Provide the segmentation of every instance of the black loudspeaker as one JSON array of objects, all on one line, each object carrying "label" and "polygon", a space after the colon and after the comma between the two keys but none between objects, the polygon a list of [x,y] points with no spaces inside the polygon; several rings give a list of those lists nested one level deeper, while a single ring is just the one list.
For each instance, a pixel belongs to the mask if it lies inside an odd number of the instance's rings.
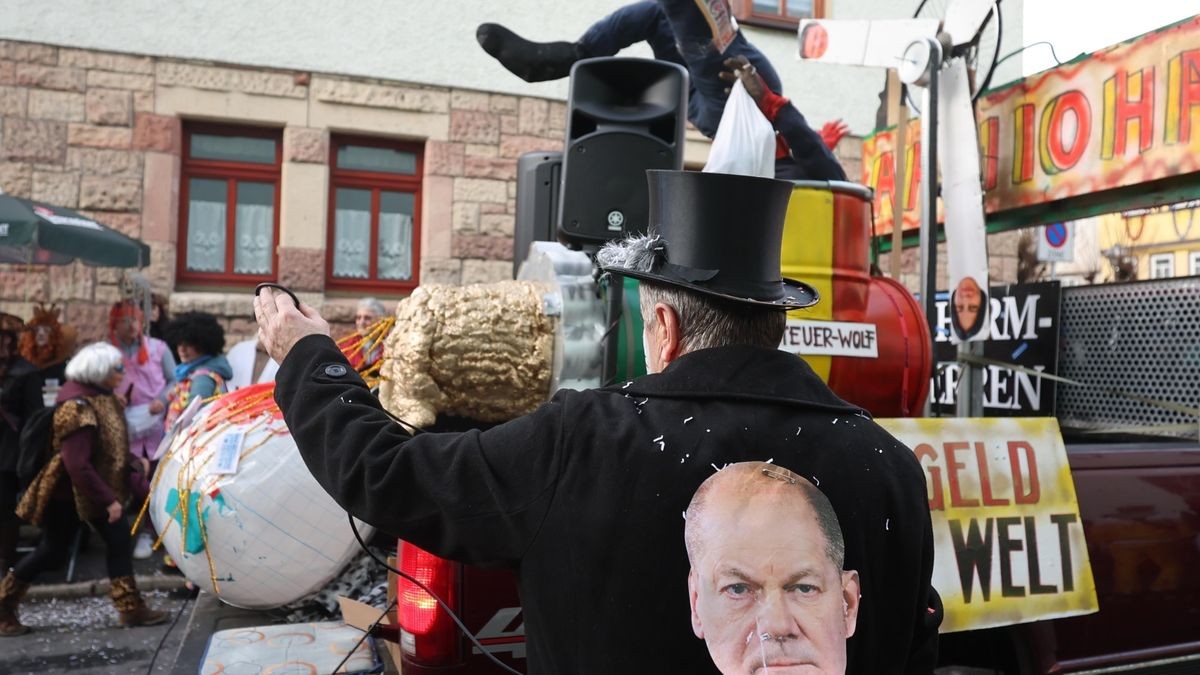
[{"label": "black loudspeaker", "polygon": [[574,248],[594,248],[610,240],[646,232],[648,215],[646,169],[682,169],[688,83],[686,69],[667,61],[608,57],[581,60],[572,67],[562,170],[562,188],[558,224],[558,239]]},{"label": "black loudspeaker", "polygon": [[532,152],[520,156],[517,165],[517,186],[513,265],[514,279],[528,254],[531,243],[538,241],[557,241],[556,226],[559,208],[559,195],[561,184],[562,152]]}]

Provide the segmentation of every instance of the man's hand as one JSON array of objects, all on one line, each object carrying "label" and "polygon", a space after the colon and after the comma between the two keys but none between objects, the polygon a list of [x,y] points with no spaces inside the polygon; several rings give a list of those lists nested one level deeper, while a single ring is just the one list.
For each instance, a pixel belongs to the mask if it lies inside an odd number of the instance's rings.
[{"label": "man's hand", "polygon": [[114,523],[121,518],[123,511],[123,507],[119,501],[113,501],[107,508],[107,522],[110,524]]},{"label": "man's hand", "polygon": [[842,138],[849,133],[849,127],[840,119],[834,121],[828,122],[818,132],[824,143],[830,150],[834,150]]},{"label": "man's hand", "polygon": [[761,103],[767,92],[766,84],[744,55],[724,60],[724,65],[727,70],[719,74],[719,78],[724,82],[731,85],[737,80],[741,80],[746,90],[757,104]]},{"label": "man's hand", "polygon": [[259,325],[258,339],[272,358],[278,363],[282,363],[294,345],[301,339],[310,335],[330,335],[329,324],[311,307],[302,303],[298,310],[291,297],[268,287],[262,289],[255,299],[254,304],[255,315]]},{"label": "man's hand", "polygon": [[148,412],[152,415],[156,415],[163,412],[165,408],[164,404],[156,398],[148,404]]}]

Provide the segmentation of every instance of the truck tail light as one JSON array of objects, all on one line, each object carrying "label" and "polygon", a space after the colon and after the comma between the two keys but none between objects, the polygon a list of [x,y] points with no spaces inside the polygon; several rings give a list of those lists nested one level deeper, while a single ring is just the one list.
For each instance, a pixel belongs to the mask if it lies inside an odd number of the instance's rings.
[{"label": "truck tail light", "polygon": [[[406,654],[424,665],[447,665],[458,660],[458,629],[450,617],[431,595],[407,579],[399,578],[397,588],[398,615],[401,632],[401,647]],[[399,569],[422,583],[457,612],[457,599],[460,571],[458,564],[441,558],[401,540],[399,548]]]}]

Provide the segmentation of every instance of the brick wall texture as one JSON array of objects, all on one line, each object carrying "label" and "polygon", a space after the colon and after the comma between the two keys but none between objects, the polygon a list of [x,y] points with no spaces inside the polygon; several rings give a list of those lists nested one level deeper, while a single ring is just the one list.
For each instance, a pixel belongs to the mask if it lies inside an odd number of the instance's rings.
[{"label": "brick wall texture", "polygon": [[[420,130],[446,119],[447,135],[425,138],[425,188],[423,215],[422,228],[433,228],[438,250],[421,250],[420,282],[453,284],[501,280],[511,275],[516,185],[516,158],[525,151],[561,149],[565,111],[563,102],[480,92],[147,57],[0,40],[0,187],[5,193],[73,208],[152,246],[152,264],[141,272],[159,292],[171,295],[172,313],[192,309],[211,311],[223,319],[231,342],[251,335],[250,306],[239,297],[245,290],[176,287],[179,160],[183,128],[180,115],[156,113],[156,96],[181,91],[229,93],[257,100],[299,100],[360,110],[426,116]],[[0,309],[28,318],[34,302],[53,301],[63,307],[65,320],[78,326],[86,340],[103,337],[107,306],[121,297],[121,272],[75,264],[59,268],[0,266]],[[295,284],[343,330],[352,319],[356,296],[324,292],[324,250],[290,246],[284,237],[279,246],[277,278]],[[284,162],[328,164],[330,130],[283,123]],[[403,127],[379,130],[368,125],[361,129],[338,129],[373,134],[388,133],[401,140],[422,140],[420,131],[408,134]],[[231,116],[229,124],[247,123]]]}]

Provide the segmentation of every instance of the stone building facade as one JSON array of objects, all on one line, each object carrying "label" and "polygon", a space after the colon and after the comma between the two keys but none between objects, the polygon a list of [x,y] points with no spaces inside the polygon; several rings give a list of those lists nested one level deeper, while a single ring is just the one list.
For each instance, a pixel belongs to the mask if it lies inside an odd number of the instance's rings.
[{"label": "stone building facade", "polygon": [[[232,340],[252,333],[251,284],[216,287],[177,283],[182,145],[185,124],[211,122],[281,130],[282,154],[278,201],[277,280],[297,290],[334,321],[350,320],[357,294],[325,292],[331,132],[415,141],[421,150],[419,282],[452,284],[493,281],[511,276],[517,157],[526,152],[561,148],[565,105],[560,101],[308,73],[267,70],[5,41],[0,43],[0,186],[6,193],[73,208],[151,246],[151,265],[142,271],[157,292],[170,293],[171,311],[204,310],[222,317]],[[63,307],[65,320],[80,327],[85,337],[101,337],[109,305],[120,297],[121,270],[95,269],[78,263],[63,267],[4,267],[0,275],[0,309],[28,317],[31,303],[53,300]]]}]

